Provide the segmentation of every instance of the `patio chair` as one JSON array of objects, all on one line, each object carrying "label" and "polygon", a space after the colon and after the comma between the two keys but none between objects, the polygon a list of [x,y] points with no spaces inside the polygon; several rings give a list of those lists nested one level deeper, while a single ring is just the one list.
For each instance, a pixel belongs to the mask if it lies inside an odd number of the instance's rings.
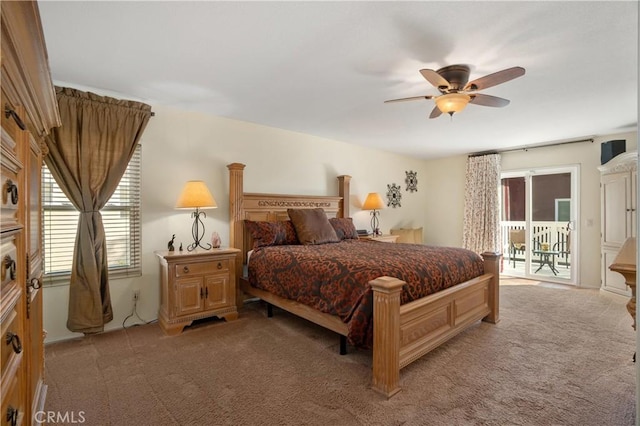
[{"label": "patio chair", "polygon": [[565,261],[565,265],[568,269],[569,263],[569,259],[571,247],[570,242],[570,231],[568,231],[565,239],[557,242],[553,245],[553,250],[559,252],[559,256],[564,257]]},{"label": "patio chair", "polygon": [[513,262],[513,267],[515,267],[516,255],[517,252],[524,254],[526,247],[525,233],[525,229],[510,229],[509,232],[509,242],[510,258]]}]

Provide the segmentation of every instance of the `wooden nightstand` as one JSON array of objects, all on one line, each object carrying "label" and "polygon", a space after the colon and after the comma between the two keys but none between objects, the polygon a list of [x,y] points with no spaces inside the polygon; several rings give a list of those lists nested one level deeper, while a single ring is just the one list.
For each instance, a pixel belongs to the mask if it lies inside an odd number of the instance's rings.
[{"label": "wooden nightstand", "polygon": [[397,235],[381,235],[375,236],[371,235],[368,235],[364,236],[359,236],[359,239],[366,240],[391,243],[396,243],[397,240],[399,236]]},{"label": "wooden nightstand", "polygon": [[191,325],[194,320],[214,316],[220,317],[228,321],[237,319],[236,295],[237,291],[236,263],[240,250],[233,248],[175,252],[163,251],[154,252],[160,261],[161,289],[161,296],[158,320],[161,328],[168,335],[175,335],[180,334],[185,326]]}]

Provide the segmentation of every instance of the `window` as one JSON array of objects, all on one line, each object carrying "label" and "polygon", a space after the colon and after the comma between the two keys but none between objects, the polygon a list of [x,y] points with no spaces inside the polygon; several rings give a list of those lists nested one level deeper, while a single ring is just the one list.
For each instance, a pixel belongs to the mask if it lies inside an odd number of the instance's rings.
[{"label": "window", "polygon": [[[105,231],[110,279],[141,275],[140,179],[141,146],[138,145],[116,190],[106,205],[101,211]],[[69,283],[79,214],[55,181],[45,164],[43,168],[42,181],[43,222],[44,268],[44,284]]]}]

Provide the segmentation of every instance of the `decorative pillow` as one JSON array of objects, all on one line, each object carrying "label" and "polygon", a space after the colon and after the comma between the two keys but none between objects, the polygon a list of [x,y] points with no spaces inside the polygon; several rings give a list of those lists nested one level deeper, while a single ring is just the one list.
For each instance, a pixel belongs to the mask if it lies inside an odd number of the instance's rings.
[{"label": "decorative pillow", "polygon": [[338,238],[342,240],[347,239],[358,239],[358,235],[355,227],[353,223],[352,218],[330,218],[329,221],[335,231]]},{"label": "decorative pillow", "polygon": [[423,244],[423,228],[405,229],[391,229],[390,231],[391,235],[398,235],[397,243],[422,244]]},{"label": "decorative pillow", "polygon": [[256,221],[244,220],[246,228],[253,238],[254,243],[253,248],[277,245],[285,245],[298,244],[295,228],[290,220],[283,221],[270,222],[264,221]]},{"label": "decorative pillow", "polygon": [[295,229],[299,242],[306,245],[315,244],[321,244],[340,241],[329,221],[326,214],[322,208],[314,209],[288,209],[287,212]]}]

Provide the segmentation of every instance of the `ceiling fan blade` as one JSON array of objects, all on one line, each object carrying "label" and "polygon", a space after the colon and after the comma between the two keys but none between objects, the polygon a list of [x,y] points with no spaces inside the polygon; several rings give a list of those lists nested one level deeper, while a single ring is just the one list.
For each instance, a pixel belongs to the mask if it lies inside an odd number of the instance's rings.
[{"label": "ceiling fan blade", "polygon": [[525,69],[521,67],[513,67],[490,74],[467,83],[463,90],[468,91],[473,91],[485,89],[511,80],[519,77],[525,74]]},{"label": "ceiling fan blade", "polygon": [[417,96],[405,98],[401,98],[397,99],[389,100],[384,101],[384,103],[388,103],[399,102],[416,100],[425,99],[430,99],[434,97],[430,95],[424,95],[422,96]]},{"label": "ceiling fan blade", "polygon": [[470,103],[478,105],[493,107],[503,107],[509,105],[510,101],[506,99],[494,96],[483,94],[472,94],[468,96],[472,97],[471,98]]},{"label": "ceiling fan blade", "polygon": [[424,78],[428,81],[434,86],[440,90],[442,90],[450,88],[450,84],[448,81],[435,71],[430,69],[421,69],[420,72]]},{"label": "ceiling fan blade", "polygon": [[442,113],[440,109],[436,106],[435,106],[431,113],[429,117],[431,119],[439,117]]}]

